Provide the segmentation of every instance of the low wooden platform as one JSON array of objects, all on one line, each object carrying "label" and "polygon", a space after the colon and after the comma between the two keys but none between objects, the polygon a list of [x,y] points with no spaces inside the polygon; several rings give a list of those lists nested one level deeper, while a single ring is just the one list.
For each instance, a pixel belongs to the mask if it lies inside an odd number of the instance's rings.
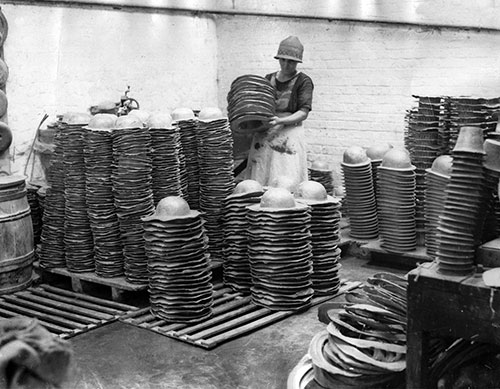
[{"label": "low wooden platform", "polygon": [[[297,313],[296,311],[274,311],[255,305],[250,301],[250,297],[223,286],[223,284],[215,284],[214,289],[214,310],[211,319],[195,324],[172,323],[151,315],[149,306],[121,317],[120,321],[140,327],[206,349],[212,349],[225,342],[281,320]],[[360,286],[361,282],[343,281],[339,292],[334,295],[314,298],[312,305],[320,304]]]},{"label": "low wooden platform", "polygon": [[88,331],[118,319],[122,315],[136,311],[138,307],[119,303],[82,294],[44,284],[11,294],[0,295],[0,318],[10,318],[22,316],[35,318],[50,332],[62,338],[68,338]]}]

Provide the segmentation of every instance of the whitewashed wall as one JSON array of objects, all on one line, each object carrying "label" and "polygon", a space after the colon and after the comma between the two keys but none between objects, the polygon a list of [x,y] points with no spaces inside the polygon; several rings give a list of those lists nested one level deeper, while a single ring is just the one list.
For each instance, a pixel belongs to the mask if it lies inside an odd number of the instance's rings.
[{"label": "whitewashed wall", "polygon": [[280,40],[289,35],[297,35],[305,46],[304,61],[298,68],[312,77],[315,85],[313,108],[306,123],[309,159],[327,161],[339,180],[340,163],[344,149],[352,145],[369,146],[378,142],[389,142],[397,146],[403,146],[404,112],[415,104],[412,95],[433,96],[437,95],[489,97],[500,97],[500,52],[500,32],[482,32],[451,29],[422,28],[400,25],[314,20],[238,16],[217,18],[219,79],[219,103],[223,105],[232,80],[242,74],[252,73],[261,75],[279,69],[278,61],[273,59]]},{"label": "whitewashed wall", "polygon": [[14,134],[14,144],[11,152],[16,158],[12,167],[15,172],[24,168],[26,150],[44,113],[54,116],[70,111],[87,112],[89,107],[105,100],[119,101],[128,84],[131,88],[130,96],[137,99],[145,111],[169,111],[184,106],[196,109],[217,104],[217,43],[215,37],[215,23],[211,17],[195,17],[191,16],[124,12],[113,10],[16,5],[3,5],[2,9],[9,23],[9,34],[4,46],[4,56],[10,70],[10,77],[7,84],[7,94],[9,103],[8,120]]}]

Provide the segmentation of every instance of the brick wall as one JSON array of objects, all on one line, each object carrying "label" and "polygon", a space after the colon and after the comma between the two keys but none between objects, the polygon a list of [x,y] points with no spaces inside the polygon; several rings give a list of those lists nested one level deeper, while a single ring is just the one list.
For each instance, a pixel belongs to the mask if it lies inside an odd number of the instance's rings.
[{"label": "brick wall", "polygon": [[313,108],[305,124],[310,162],[317,159],[327,161],[335,174],[336,182],[340,180],[340,163],[344,150],[351,145],[368,146],[378,142],[387,142],[403,147],[404,114],[414,103],[413,94],[430,96],[439,95],[487,97],[500,96],[500,56],[497,51],[500,46],[500,33],[468,31],[453,29],[426,29],[401,25],[336,22],[317,20],[272,18],[266,17],[252,18],[241,17],[218,17],[217,22],[218,50],[219,104],[226,107],[225,100],[231,81],[239,75],[249,73],[262,75],[280,68],[274,57],[280,40],[289,35],[297,35],[305,46],[304,61],[298,68],[311,76],[315,84]]}]

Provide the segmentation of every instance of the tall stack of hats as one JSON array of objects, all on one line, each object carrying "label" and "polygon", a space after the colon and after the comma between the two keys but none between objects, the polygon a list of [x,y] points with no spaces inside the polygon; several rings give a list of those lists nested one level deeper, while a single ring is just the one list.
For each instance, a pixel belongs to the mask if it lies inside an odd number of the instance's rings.
[{"label": "tall stack of hats", "polygon": [[70,249],[65,251],[66,265],[70,272],[90,272],[95,270],[94,251],[94,243],[87,210],[85,176],[84,143],[84,128],[90,121],[90,115],[85,113],[71,113],[63,115],[61,124],[62,128],[63,152],[65,171],[64,180],[65,200],[64,245]]},{"label": "tall stack of hats", "polygon": [[496,98],[491,99],[477,98],[454,97],[449,99],[450,129],[450,147],[453,148],[456,143],[461,127],[467,126],[480,127],[483,131],[483,136],[486,137],[488,133],[495,131],[497,122],[493,114],[496,111],[500,110],[500,99]]},{"label": "tall stack of hats", "polygon": [[42,228],[42,213],[38,198],[37,193],[41,186],[28,182],[26,185],[27,195],[27,199],[29,204],[30,210],[33,229],[34,243],[36,245],[40,243],[40,240]]},{"label": "tall stack of hats", "polygon": [[345,202],[347,206],[347,216],[349,220],[351,237],[361,239],[372,239],[377,238],[379,232],[375,194],[373,186],[371,163],[364,149],[357,146],[352,146],[345,150],[341,164],[344,182],[345,192]]},{"label": "tall stack of hats", "polygon": [[144,224],[144,236],[148,260],[150,301],[152,314],[168,321],[177,322],[197,322],[212,316],[213,294],[207,240],[203,226],[203,221],[198,211],[190,210],[188,203],[179,196],[170,196],[161,200],[158,204],[154,215],[143,218]]},{"label": "tall stack of hats", "polygon": [[42,220],[43,221],[41,237],[41,245],[39,254],[41,267],[47,268],[66,267],[64,236],[65,210],[65,188],[64,190],[65,176],[63,142],[63,127],[58,123],[54,139],[54,152],[52,156],[50,168],[48,174],[48,185],[45,195],[44,208]]},{"label": "tall stack of hats", "polygon": [[182,152],[181,142],[179,132],[179,128],[172,123],[172,117],[167,113],[161,114],[153,114],[149,116],[147,123],[151,137],[151,147],[152,151],[151,155],[152,167],[152,190],[155,205],[163,198],[169,196],[177,196],[182,195],[181,188],[181,177],[180,156]]},{"label": "tall stack of hats", "polygon": [[498,233],[500,221],[497,211],[498,207],[498,188],[500,173],[500,141],[492,139],[486,139],[483,146],[486,155],[483,163],[485,178],[485,189],[484,193],[485,197],[484,201],[485,205],[484,210],[485,214],[483,218],[480,214],[480,220],[483,220],[483,232],[481,242],[492,240],[498,237]]},{"label": "tall stack of hats", "polygon": [[206,227],[209,240],[209,250],[213,257],[222,258],[223,238],[223,227],[221,218],[224,199],[232,193],[235,185],[233,171],[234,164],[233,155],[233,141],[227,118],[223,116],[219,108],[206,108],[200,111],[197,132],[199,142],[200,192],[200,209],[206,222]]},{"label": "tall stack of hats", "polygon": [[409,153],[404,149],[393,148],[384,155],[381,165],[378,167],[377,182],[377,199],[378,217],[380,229],[381,246],[388,251],[397,252],[402,252],[411,251],[416,249],[415,196],[415,188],[416,184],[415,171],[415,167],[411,163],[411,159]]},{"label": "tall stack of hats", "polygon": [[236,133],[240,133],[258,131],[264,130],[270,127],[269,122],[272,117],[276,115],[276,91],[269,81],[265,77],[249,74],[240,76],[234,80],[231,84],[230,90],[227,96],[228,108],[228,116],[232,130]]},{"label": "tall stack of hats", "polygon": [[376,197],[377,191],[377,178],[378,166],[380,166],[383,158],[384,154],[393,148],[392,144],[386,143],[382,144],[377,144],[370,147],[366,149],[366,153],[371,162],[372,178],[375,195]]},{"label": "tall stack of hats", "polygon": [[116,121],[112,134],[113,146],[113,165],[112,176],[113,190],[124,250],[124,271],[127,281],[139,284],[146,283],[148,279],[147,259],[145,251],[141,218],[154,213],[153,197],[151,187],[151,180],[152,166],[150,152],[151,137],[148,131],[140,120],[132,116],[120,116]]},{"label": "tall stack of hats", "polygon": [[181,185],[181,192],[183,196],[188,202],[191,209],[199,210],[199,182],[200,180],[198,146],[197,129],[197,121],[194,112],[188,108],[177,108],[172,113],[172,118],[176,127],[180,133],[181,150],[179,154],[180,173]]},{"label": "tall stack of hats", "polygon": [[484,156],[483,141],[483,130],[479,127],[472,127],[466,126],[461,128],[456,144],[452,152],[453,162],[449,182],[446,189],[446,198],[443,211],[440,217],[437,229],[438,249],[436,255],[439,272],[452,275],[467,275],[474,271],[475,252],[480,234],[478,232],[480,221],[481,208],[484,204],[484,183],[483,160]]},{"label": "tall stack of hats", "polygon": [[86,188],[86,201],[88,209],[88,215],[93,236],[95,249],[95,273],[101,277],[113,277],[122,276],[124,271],[123,248],[121,240],[120,227],[115,207],[112,181],[113,155],[112,127],[114,129],[117,118],[114,114],[100,113],[91,118],[84,134],[85,144],[84,149]]},{"label": "tall stack of hats", "polygon": [[438,246],[437,239],[437,229],[440,216],[443,210],[446,197],[446,187],[449,182],[452,167],[453,159],[450,155],[442,155],[435,159],[431,167],[426,170],[426,178],[425,201],[424,205],[426,222],[425,245],[427,254],[432,258],[435,258]]},{"label": "tall stack of hats", "polygon": [[262,197],[260,203],[248,207],[248,251],[253,285],[251,289],[251,298],[253,303],[274,310],[295,310],[310,306],[314,292],[311,277],[313,269],[310,225],[311,217],[306,204],[297,203],[291,193],[283,188],[269,188]]},{"label": "tall stack of hats", "polygon": [[339,262],[341,255],[341,251],[338,245],[340,238],[339,232],[340,216],[340,200],[328,195],[325,188],[321,184],[314,181],[307,181],[300,183],[296,194],[298,202],[302,202],[310,206],[311,220],[310,226],[313,260],[313,273],[311,277],[315,295],[329,295],[334,294],[340,289],[340,280],[338,272],[341,266]]},{"label": "tall stack of hats", "polygon": [[224,255],[223,270],[224,283],[234,289],[243,292],[249,292],[252,285],[252,280],[248,255],[247,236],[248,222],[246,216],[248,211],[246,207],[260,202],[260,199],[264,192],[263,188],[257,181],[251,180],[244,180],[237,184],[232,194],[225,199],[223,205],[223,219],[224,242],[223,251]]},{"label": "tall stack of hats", "polygon": [[309,176],[309,180],[318,182],[323,185],[326,190],[328,195],[334,195],[334,187],[333,182],[332,171],[326,162],[317,160],[313,162],[311,166],[308,170]]}]

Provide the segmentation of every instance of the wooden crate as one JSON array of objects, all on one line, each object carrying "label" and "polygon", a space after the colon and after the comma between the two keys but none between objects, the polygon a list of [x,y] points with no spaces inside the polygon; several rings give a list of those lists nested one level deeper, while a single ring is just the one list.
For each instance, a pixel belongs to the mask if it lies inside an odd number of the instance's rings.
[{"label": "wooden crate", "polygon": [[[250,301],[249,297],[217,283],[214,287],[214,308],[212,317],[200,323],[192,324],[172,323],[156,317],[150,313],[149,306],[121,317],[120,321],[140,327],[206,349],[212,349],[225,342],[281,320],[297,313],[296,311],[275,311],[255,305]],[[343,281],[339,292],[334,295],[313,298],[312,306],[320,304],[346,292],[360,286],[361,282]]]}]

